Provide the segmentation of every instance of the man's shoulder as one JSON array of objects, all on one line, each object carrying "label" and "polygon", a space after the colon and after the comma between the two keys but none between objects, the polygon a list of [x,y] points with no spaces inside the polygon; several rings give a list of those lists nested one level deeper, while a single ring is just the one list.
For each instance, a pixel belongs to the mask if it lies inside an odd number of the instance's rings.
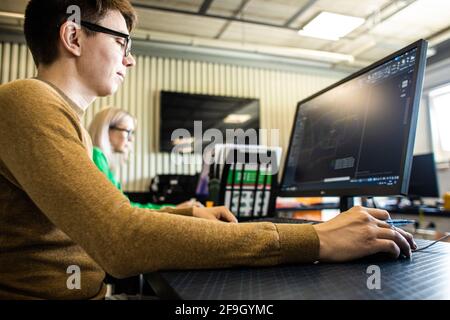
[{"label": "man's shoulder", "polygon": [[22,80],[17,80],[1,85],[0,86],[0,107],[7,110],[12,109],[11,111],[18,111],[20,110],[25,111],[36,106],[37,104],[40,105],[41,111],[45,106],[56,105],[61,105],[65,103],[64,99],[50,86],[44,82],[36,79],[24,79]]},{"label": "man's shoulder", "polygon": [[25,95],[33,93],[33,91],[50,92],[50,88],[43,82],[39,80],[30,78],[31,79],[25,79],[17,80],[4,84],[0,85],[0,95],[16,94],[18,92]]},{"label": "man's shoulder", "polygon": [[66,121],[69,121],[76,126],[78,126],[79,120],[75,112],[64,98],[48,84],[40,80],[34,79],[28,79],[24,80],[17,80],[0,86],[0,113],[7,115],[5,119],[9,125],[20,126],[29,126],[40,125],[43,123],[58,125]]}]

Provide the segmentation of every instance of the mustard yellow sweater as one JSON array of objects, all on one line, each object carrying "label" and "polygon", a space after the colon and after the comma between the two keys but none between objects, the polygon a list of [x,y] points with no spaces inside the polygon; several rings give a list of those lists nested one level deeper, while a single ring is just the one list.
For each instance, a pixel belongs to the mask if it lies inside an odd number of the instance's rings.
[{"label": "mustard yellow sweater", "polygon": [[[106,179],[89,157],[92,153],[90,141],[80,122],[83,112],[60,91],[47,83],[36,79],[17,81],[0,86],[0,216],[0,299],[88,299],[103,298],[105,293],[104,272],[120,278],[157,270],[172,269],[221,268],[235,266],[260,266],[284,263],[302,263],[316,261],[319,253],[319,241],[313,226],[264,223],[234,224],[194,218],[191,210],[166,209],[162,212],[132,207],[126,197]],[[80,268],[80,289],[67,288],[67,280],[71,275],[69,267],[74,265]]]}]

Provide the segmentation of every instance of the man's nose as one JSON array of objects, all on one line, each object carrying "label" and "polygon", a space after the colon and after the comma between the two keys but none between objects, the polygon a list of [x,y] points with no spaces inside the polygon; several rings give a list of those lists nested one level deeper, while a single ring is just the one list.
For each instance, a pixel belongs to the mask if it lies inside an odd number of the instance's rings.
[{"label": "man's nose", "polygon": [[136,61],[132,54],[131,53],[126,57],[124,57],[123,61],[123,65],[125,65],[127,67],[132,67],[136,65]]}]

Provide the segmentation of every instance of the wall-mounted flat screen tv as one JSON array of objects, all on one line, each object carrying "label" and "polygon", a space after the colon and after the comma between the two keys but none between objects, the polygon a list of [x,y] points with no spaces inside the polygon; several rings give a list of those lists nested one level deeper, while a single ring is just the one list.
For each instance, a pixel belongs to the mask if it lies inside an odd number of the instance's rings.
[{"label": "wall-mounted flat screen tv", "polygon": [[[175,146],[178,146],[178,152],[191,153],[203,151],[206,146],[217,143],[259,144],[260,119],[259,100],[255,99],[224,96],[182,93],[178,92],[161,91],[160,102],[160,152],[172,152]],[[190,138],[173,136],[173,132],[178,129],[185,133],[189,132]],[[216,141],[219,131],[223,137],[223,141]],[[256,133],[256,142],[252,134]],[[212,131],[208,129],[217,129]]]}]

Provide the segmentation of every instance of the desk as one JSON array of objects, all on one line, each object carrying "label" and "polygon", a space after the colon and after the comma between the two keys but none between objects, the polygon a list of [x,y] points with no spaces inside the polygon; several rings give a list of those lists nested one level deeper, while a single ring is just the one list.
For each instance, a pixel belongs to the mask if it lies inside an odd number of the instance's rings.
[{"label": "desk", "polygon": [[450,216],[431,216],[427,214],[419,215],[420,214],[399,213],[395,213],[395,212],[390,214],[393,219],[411,219],[416,220],[419,224],[419,228],[428,228],[433,223],[435,227],[431,229],[440,232],[450,232]]},{"label": "desk", "polygon": [[[209,270],[160,272],[145,275],[146,279],[158,296],[164,299],[215,300],[235,300],[248,299],[252,300],[347,299],[450,299],[450,243],[437,243],[432,247],[422,252],[413,253],[413,260],[377,261],[369,259],[364,259],[348,263],[330,264],[289,265],[261,268],[244,268]],[[372,275],[367,273],[368,266],[377,264],[381,270],[381,289],[368,290],[367,285],[368,278]],[[420,248],[430,242],[426,240],[416,240]]]}]

